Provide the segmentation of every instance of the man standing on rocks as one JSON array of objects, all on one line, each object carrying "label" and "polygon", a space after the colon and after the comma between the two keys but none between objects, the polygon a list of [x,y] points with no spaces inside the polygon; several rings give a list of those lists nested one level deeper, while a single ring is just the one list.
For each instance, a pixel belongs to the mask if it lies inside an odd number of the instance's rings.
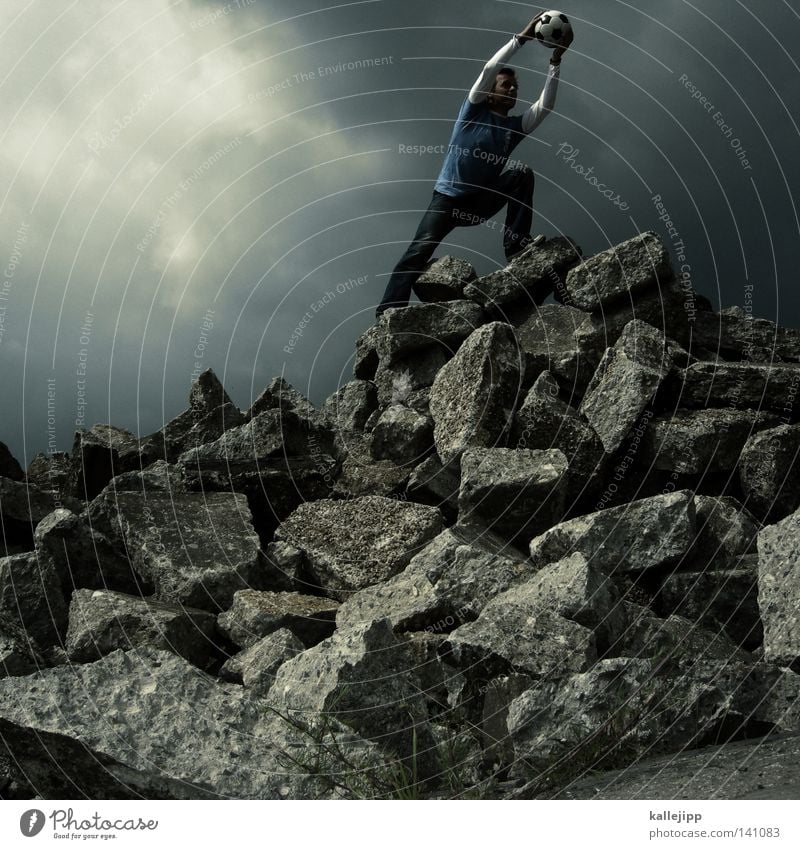
[{"label": "man standing on rocks", "polygon": [[455,124],[446,157],[434,189],[430,204],[419,225],[413,241],[393,271],[376,314],[378,318],[387,308],[407,306],[414,285],[438,245],[457,226],[473,226],[489,219],[508,205],[502,243],[508,261],[532,244],[540,244],[545,238],[530,236],[534,179],[533,171],[525,165],[502,172],[510,154],[523,138],[539,126],[555,105],[561,58],[569,44],[554,50],[543,90],[539,99],[521,115],[510,117],[509,112],[516,104],[518,85],[514,69],[502,66],[527,42],[533,39],[536,24],[543,13],[533,18],[521,33],[515,35],[489,60],[464,101]]}]

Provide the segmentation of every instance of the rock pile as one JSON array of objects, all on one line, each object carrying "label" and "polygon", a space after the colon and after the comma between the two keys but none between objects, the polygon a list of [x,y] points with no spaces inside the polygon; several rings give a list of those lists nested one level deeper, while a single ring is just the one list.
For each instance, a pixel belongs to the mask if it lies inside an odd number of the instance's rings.
[{"label": "rock pile", "polygon": [[[434,261],[417,286],[422,302],[388,312],[357,341],[354,377],[318,409],[282,379],[276,378],[246,412],[239,411],[210,370],[192,386],[188,410],[144,439],[108,424],[79,432],[71,453],[36,457],[25,472],[0,442],[0,500],[6,556],[0,559],[0,724],[0,797],[196,798],[503,797],[618,795],[632,769],[651,777],[659,757],[683,753],[684,774],[720,757],[731,773],[762,744],[789,757],[797,745],[773,743],[777,735],[800,735],[800,482],[796,464],[800,443],[800,334],[732,308],[719,312],[674,276],[667,251],[657,235],[648,232],[591,258],[563,237],[524,252],[506,268],[480,279],[463,259]],[[746,796],[741,774],[731,786]]]}]

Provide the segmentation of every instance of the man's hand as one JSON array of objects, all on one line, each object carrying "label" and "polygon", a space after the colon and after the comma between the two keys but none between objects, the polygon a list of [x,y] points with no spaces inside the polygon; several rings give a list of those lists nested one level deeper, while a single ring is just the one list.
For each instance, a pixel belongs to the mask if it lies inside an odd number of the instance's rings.
[{"label": "man's hand", "polygon": [[522,32],[517,35],[517,37],[523,44],[533,39],[536,25],[545,13],[541,12],[532,19]]},{"label": "man's hand", "polygon": [[570,29],[568,36],[563,45],[555,49],[552,55],[551,64],[559,64],[563,55],[570,46],[574,38],[574,32]]}]

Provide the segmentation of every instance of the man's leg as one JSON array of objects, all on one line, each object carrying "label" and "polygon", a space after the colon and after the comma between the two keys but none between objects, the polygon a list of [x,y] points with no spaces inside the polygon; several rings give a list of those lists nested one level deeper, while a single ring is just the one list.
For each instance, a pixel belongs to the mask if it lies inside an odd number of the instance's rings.
[{"label": "man's leg", "polygon": [[504,230],[503,247],[507,259],[524,249],[531,242],[531,230],[533,214],[532,207],[532,202],[535,183],[535,177],[533,171],[527,167],[501,173],[499,182],[501,191],[505,190],[508,200]]},{"label": "man's leg", "polygon": [[381,302],[376,310],[376,316],[380,316],[387,308],[407,306],[411,295],[413,285],[419,277],[439,244],[457,225],[458,221],[452,217],[453,206],[450,198],[435,191],[431,201],[418,227],[413,240],[396,266],[390,278]]},{"label": "man's leg", "polygon": [[526,166],[502,172],[492,189],[480,190],[473,195],[458,199],[466,221],[466,226],[490,219],[500,211],[503,207],[507,206],[506,218],[503,230],[503,247],[507,259],[531,244],[532,200],[535,180],[533,171]]}]

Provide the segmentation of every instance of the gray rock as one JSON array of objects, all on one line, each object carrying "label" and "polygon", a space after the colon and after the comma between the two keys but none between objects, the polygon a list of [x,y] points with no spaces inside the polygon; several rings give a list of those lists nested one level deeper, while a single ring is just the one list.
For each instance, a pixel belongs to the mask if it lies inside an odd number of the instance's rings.
[{"label": "gray rock", "polygon": [[281,710],[331,714],[407,762],[416,750],[420,775],[430,775],[435,765],[426,705],[420,691],[420,683],[414,672],[414,658],[406,642],[396,638],[388,621],[384,619],[335,633],[332,637],[283,664],[269,693],[269,700]]},{"label": "gray rock", "polygon": [[265,409],[243,425],[230,429],[215,441],[189,450],[179,456],[178,463],[186,469],[194,468],[227,471],[245,468],[249,470],[260,464],[286,455],[295,456],[306,451],[308,434],[300,420],[293,412],[274,409]]},{"label": "gray rock", "polygon": [[670,575],[664,580],[659,593],[660,609],[665,615],[676,614],[697,623],[708,631],[725,634],[738,645],[751,650],[760,645],[764,637],[758,607],[758,579],[757,570],[746,568],[738,569],[708,570],[702,572],[677,572]]},{"label": "gray rock", "polygon": [[339,431],[363,430],[368,418],[377,408],[378,404],[377,391],[373,382],[365,380],[353,380],[341,387],[324,402],[323,411]]},{"label": "gray rock", "polygon": [[[777,718],[769,697],[777,678],[787,673],[747,664],[718,662],[698,663],[689,670],[672,670],[648,660],[620,658],[599,661],[591,670],[557,680],[539,682],[512,702],[506,722],[515,748],[511,773],[529,780],[521,795],[544,791],[549,785],[559,787],[591,770],[617,768],[660,753],[673,752],[746,734],[750,722],[759,727]],[[785,716],[779,723],[788,731],[796,721],[796,717]]]},{"label": "gray rock", "polygon": [[415,293],[422,302],[435,302],[459,300],[464,298],[464,287],[477,277],[475,270],[470,263],[462,259],[450,256],[444,256],[429,263],[424,272],[417,280],[414,286]]},{"label": "gray rock", "polygon": [[632,766],[580,778],[555,793],[548,793],[547,798],[561,799],[636,800],[707,800],[714,799],[737,800],[757,799],[768,800],[795,800],[800,792],[800,779],[797,772],[797,763],[800,756],[800,735],[771,735],[755,739],[739,741],[656,758],[648,758]]},{"label": "gray rock", "polygon": [[372,455],[372,434],[350,433],[339,435],[340,453],[343,457],[341,468],[332,493],[337,497],[346,499],[369,495],[378,495],[386,497],[398,497],[402,495],[408,481],[411,469],[402,467],[389,460],[375,460]]},{"label": "gray rock", "polygon": [[231,609],[219,614],[218,627],[234,644],[242,648],[249,648],[268,635],[282,629],[290,630],[307,646],[312,646],[331,636],[335,627],[335,618],[339,604],[334,600],[292,592],[269,592],[246,589],[235,592]]},{"label": "gray rock", "polygon": [[527,605],[535,609],[550,611],[592,630],[595,634],[599,651],[605,651],[628,626],[628,616],[616,586],[610,579],[588,563],[583,555],[576,553],[558,562],[544,567],[528,581],[508,591],[495,600],[498,604],[505,600]]},{"label": "gray rock", "polygon": [[486,606],[477,620],[463,625],[451,632],[442,651],[442,658],[464,669],[472,676],[490,677],[514,671],[540,678],[546,678],[589,669],[598,660],[594,635],[591,630],[530,603],[525,599],[512,599],[505,593],[502,599],[495,599]]},{"label": "gray rock", "polygon": [[399,353],[391,361],[381,360],[375,375],[375,381],[379,404],[383,409],[388,405],[401,404],[411,407],[420,406],[416,402],[420,394],[431,387],[441,369],[452,357],[452,350],[443,346],[431,347],[425,349]]},{"label": "gray rock", "polygon": [[503,765],[513,762],[513,744],[508,734],[507,723],[508,711],[513,700],[529,689],[535,683],[531,676],[515,673],[496,677],[483,686],[483,711],[481,725],[484,760],[492,771],[499,771]]},{"label": "gray rock", "polygon": [[796,511],[776,524],[763,528],[758,535],[757,545],[759,558],[758,593],[758,602],[764,630],[764,657],[766,661],[784,666],[797,666],[800,655],[800,584],[797,579],[797,569],[800,562],[800,511]]},{"label": "gray rock", "polygon": [[747,505],[757,516],[773,522],[785,517],[800,507],[800,484],[797,467],[800,448],[800,425],[782,425],[750,435],[742,451],[738,468],[740,481]]},{"label": "gray rock", "polygon": [[395,404],[384,410],[373,429],[371,448],[373,458],[377,460],[390,460],[401,465],[417,465],[432,448],[433,442],[433,431],[431,419],[399,404]]},{"label": "gray rock", "polygon": [[747,509],[732,497],[718,497],[695,495],[697,535],[691,556],[697,568],[702,569],[712,566],[717,569],[738,565],[742,556],[756,554],[757,535],[761,526]]},{"label": "gray rock", "polygon": [[72,452],[72,474],[69,485],[70,493],[81,499],[90,500],[96,496],[114,476],[140,467],[140,443],[135,435],[124,429],[108,424],[97,424],[89,428],[76,430]]},{"label": "gray rock", "polygon": [[500,322],[494,322],[475,331],[463,344],[454,358],[444,366],[438,374],[431,390],[430,407],[434,422],[434,440],[440,458],[445,464],[455,460],[469,447],[490,447],[503,444],[520,390],[520,353],[512,327]]},{"label": "gray rock", "polygon": [[369,380],[373,379],[378,366],[377,341],[381,332],[378,325],[372,325],[357,338],[353,371],[354,377],[358,379]]},{"label": "gray rock", "polygon": [[126,472],[111,479],[104,489],[112,492],[119,491],[138,491],[144,494],[150,491],[183,493],[187,491],[182,467],[159,460],[142,469]]},{"label": "gray rock", "polygon": [[698,312],[694,325],[694,332],[696,343],[709,351],[716,352],[725,359],[768,363],[777,359],[789,362],[800,362],[800,330],[781,327],[766,319],[756,318],[741,308],[732,308],[718,313]]},{"label": "gray rock", "polygon": [[485,316],[481,307],[470,300],[412,304],[404,308],[386,310],[381,317],[379,325],[380,331],[376,339],[376,348],[381,362],[391,363],[400,355],[433,347],[447,349],[451,357],[463,341],[485,322]]},{"label": "gray rock", "polygon": [[513,586],[524,581],[533,574],[531,564],[489,533],[473,541],[458,528],[445,530],[413,558],[407,567],[398,575],[354,594],[339,609],[336,622],[339,628],[354,627],[383,617],[387,617],[397,632],[423,630],[433,634],[447,633],[462,623],[475,619],[489,600]]},{"label": "gray rock", "polygon": [[6,537],[11,536],[13,522],[23,526],[29,536],[38,523],[57,508],[62,507],[80,511],[83,505],[77,499],[66,497],[61,501],[51,490],[43,490],[27,483],[0,477],[0,515],[2,515]]},{"label": "gray rock", "polygon": [[57,573],[65,598],[69,599],[74,588],[101,589],[107,588],[135,594],[140,588],[140,580],[124,552],[118,551],[104,534],[92,527],[86,516],[79,516],[64,508],[59,508],[48,515],[37,525],[34,540],[37,552],[48,559]]},{"label": "gray rock", "polygon": [[611,575],[617,572],[637,572],[679,562],[690,548],[695,536],[695,511],[692,493],[688,490],[637,500],[619,507],[599,511],[564,522],[532,540],[530,547],[531,558],[535,566],[541,567],[559,560],[574,552],[581,552],[594,567]]},{"label": "gray rock", "polygon": [[259,557],[259,540],[254,530],[246,497],[237,493],[215,493],[176,495],[152,493],[145,499],[136,492],[99,496],[89,505],[88,514],[91,522],[118,547],[128,552],[133,566],[142,579],[153,585],[157,599],[217,612],[230,606],[235,591],[248,586],[262,586],[264,569]]},{"label": "gray rock", "polygon": [[303,570],[303,557],[301,551],[284,542],[270,542],[264,550],[265,577],[264,582],[265,588],[275,591],[296,591],[301,590],[304,584]]},{"label": "gray rock", "polygon": [[559,398],[559,387],[550,372],[542,372],[532,386],[515,416],[510,445],[519,449],[558,449],[565,455],[569,468],[567,479],[567,497],[571,500],[584,494],[596,486],[595,476],[599,473],[604,455],[603,446],[593,428],[578,415],[577,411]]},{"label": "gray rock", "polygon": [[111,591],[79,589],[72,594],[69,610],[69,625],[66,638],[66,652],[71,661],[82,663],[92,662],[118,649],[125,650],[147,646],[176,654],[203,669],[215,652],[216,642],[214,633],[216,620],[213,614],[183,606]]},{"label": "gray rock", "polygon": [[634,297],[639,290],[655,286],[673,277],[668,251],[659,236],[653,232],[645,232],[606,251],[593,256],[571,270],[567,276],[565,303],[587,311],[592,311],[621,300]]},{"label": "gray rock", "polygon": [[14,621],[16,617],[9,616],[6,612],[1,612],[0,617],[0,678],[27,675],[46,665],[35,642],[31,637],[18,623]]},{"label": "gray rock", "polygon": [[207,369],[192,382],[189,395],[189,407],[145,441],[145,452],[154,459],[160,457],[173,462],[182,452],[219,438],[225,430],[243,424],[243,416],[230,398],[212,369]]},{"label": "gray rock", "polygon": [[[241,687],[217,682],[183,659],[166,652],[142,649],[130,652],[115,652],[92,664],[63,666],[24,678],[0,680],[0,719],[4,742],[18,770],[43,798],[69,798],[77,794],[92,799],[176,799],[249,798],[253,799],[310,798],[330,795],[330,783],[324,779],[324,771],[335,767],[322,761],[322,775],[298,769],[286,755],[317,751],[304,733],[267,711],[265,703]],[[334,727],[331,733],[320,735],[322,745],[339,745],[346,757],[366,770],[368,749]]]},{"label": "gray rock", "polygon": [[511,537],[535,535],[559,523],[564,518],[568,473],[567,459],[558,449],[538,450],[498,448],[468,448],[461,457],[461,482],[459,494],[459,521],[468,521],[477,514],[496,533]]},{"label": "gray rock", "polygon": [[743,447],[753,433],[772,426],[778,421],[774,415],[746,410],[724,409],[707,409],[703,410],[675,410],[666,415],[653,418],[642,441],[642,452],[641,461],[650,468],[690,475],[696,475],[729,472],[736,467]]},{"label": "gray rock", "polygon": [[280,629],[271,633],[241,652],[230,658],[220,669],[220,678],[225,681],[242,684],[257,696],[265,696],[274,682],[277,671],[281,665],[304,651],[306,646],[288,629]]},{"label": "gray rock", "polygon": [[42,647],[60,644],[67,628],[67,605],[63,595],[59,578],[52,564],[46,556],[39,557],[36,553],[25,553],[0,558],[0,616],[21,628]]},{"label": "gray rock", "polygon": [[454,516],[458,513],[458,495],[460,487],[460,464],[456,462],[444,467],[437,454],[433,454],[415,467],[408,480],[406,492],[409,499],[438,507],[448,514]]},{"label": "gray rock", "polygon": [[26,470],[25,479],[27,483],[39,489],[53,492],[61,501],[66,496],[72,471],[70,454],[66,452],[48,452],[47,454],[39,453],[35,456]]},{"label": "gray rock", "polygon": [[20,465],[14,457],[8,447],[4,442],[0,441],[0,477],[4,477],[17,481],[22,480],[23,476],[23,471]]},{"label": "gray rock", "polygon": [[706,629],[700,621],[694,622],[684,616],[670,614],[663,618],[655,615],[649,608],[627,601],[623,604],[627,622],[625,629],[609,647],[606,657],[623,657],[651,659],[674,668],[689,668],[696,663],[711,661],[723,663],[734,660],[746,662],[750,656],[741,650],[726,632],[719,628]]},{"label": "gray rock", "polygon": [[636,319],[627,325],[613,348],[607,350],[589,386],[579,409],[597,434],[607,453],[612,454],[617,450],[649,404],[669,371],[671,364],[664,335],[650,325]]},{"label": "gray rock", "polygon": [[583,395],[609,343],[605,328],[588,313],[560,304],[543,304],[515,329],[519,344],[525,356],[525,385],[530,386],[542,372],[548,371],[556,378],[570,397]]},{"label": "gray rock", "polygon": [[549,293],[555,290],[562,292],[567,272],[581,261],[581,251],[570,238],[557,237],[546,241],[541,246],[526,250],[505,267],[466,285],[464,291],[466,297],[499,314],[517,302],[541,304]]},{"label": "gray rock", "polygon": [[682,406],[693,409],[711,407],[743,407],[786,415],[787,399],[796,397],[800,386],[800,363],[778,364],[711,362],[701,362],[693,364],[670,379],[665,388],[670,397],[680,397]]},{"label": "gray rock", "polygon": [[300,505],[278,529],[276,539],[288,542],[304,552],[309,572],[322,590],[332,597],[344,601],[352,592],[387,579],[402,570],[416,553],[442,530],[442,517],[437,509],[426,506],[401,502],[378,496],[363,496],[344,503],[326,499]]}]

